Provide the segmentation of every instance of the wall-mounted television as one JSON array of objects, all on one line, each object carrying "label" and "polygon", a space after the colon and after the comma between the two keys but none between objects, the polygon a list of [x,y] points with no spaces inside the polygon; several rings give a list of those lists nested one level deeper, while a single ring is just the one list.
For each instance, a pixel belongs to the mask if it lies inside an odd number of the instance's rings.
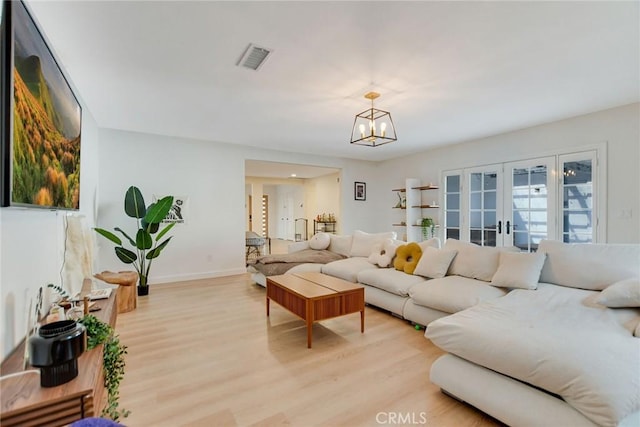
[{"label": "wall-mounted television", "polygon": [[0,118],[1,132],[0,206],[38,207],[52,209],[79,209],[80,189],[81,107],[60,67],[37,25],[22,1],[0,0],[1,34],[0,82],[1,86]]}]

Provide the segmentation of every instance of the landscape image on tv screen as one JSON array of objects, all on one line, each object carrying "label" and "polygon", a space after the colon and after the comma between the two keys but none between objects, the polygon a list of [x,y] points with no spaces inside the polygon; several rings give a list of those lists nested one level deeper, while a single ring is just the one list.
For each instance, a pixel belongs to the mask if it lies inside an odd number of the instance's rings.
[{"label": "landscape image on tv screen", "polygon": [[78,209],[80,193],[81,108],[70,87],[32,19],[21,2],[13,2],[14,53],[13,60],[13,86],[14,92],[13,115],[14,124],[13,128],[11,170],[11,205],[32,205],[65,209]]}]

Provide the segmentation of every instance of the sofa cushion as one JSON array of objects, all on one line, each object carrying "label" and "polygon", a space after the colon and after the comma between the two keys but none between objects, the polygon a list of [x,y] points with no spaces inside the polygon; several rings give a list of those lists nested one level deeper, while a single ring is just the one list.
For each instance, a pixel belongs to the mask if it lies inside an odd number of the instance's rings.
[{"label": "sofa cushion", "polygon": [[316,233],[309,241],[309,248],[316,250],[323,250],[328,248],[330,243],[330,235],[327,233],[320,232],[322,233]]},{"label": "sofa cushion", "polygon": [[475,305],[483,301],[494,299],[506,295],[507,291],[503,289],[495,287],[481,281],[458,276],[448,276],[443,278],[429,280],[424,283],[416,285],[410,289],[409,294],[412,300],[417,304],[449,313],[455,313]]},{"label": "sofa cushion", "polygon": [[417,266],[413,273],[413,274],[431,278],[441,278],[445,276],[453,259],[457,255],[457,250],[436,249],[435,247],[425,247]]},{"label": "sofa cushion", "polygon": [[534,290],[537,286],[542,268],[546,257],[544,253],[527,253],[505,252],[500,252],[499,262],[499,266],[490,283],[494,286],[512,288],[518,288]]},{"label": "sofa cushion", "polygon": [[352,243],[352,235],[340,235],[330,234],[330,244],[328,248],[329,251],[340,254],[346,256],[350,256],[350,254]]},{"label": "sofa cushion", "polygon": [[361,271],[369,269],[377,269],[378,267],[370,263],[367,258],[361,257],[353,257],[342,260],[331,262],[322,266],[322,273],[352,282],[357,283],[357,276]]},{"label": "sofa cushion", "polygon": [[596,300],[596,302],[605,306],[614,308],[629,307],[640,307],[640,278],[630,278],[615,283],[600,292],[600,294]]},{"label": "sofa cushion", "polygon": [[357,277],[358,282],[362,284],[372,286],[400,296],[405,296],[409,295],[409,289],[417,284],[425,281],[425,279],[419,276],[410,275],[394,269],[377,269],[375,270],[365,270],[360,272]]},{"label": "sofa cushion", "polygon": [[629,278],[639,276],[640,254],[640,245],[636,244],[570,244],[557,241],[542,240],[539,246],[538,252],[545,252],[547,257],[541,273],[540,281],[570,287],[594,290],[601,290],[614,283]]},{"label": "sofa cushion", "polygon": [[627,330],[612,313],[613,309],[603,307],[595,308],[585,305],[582,301],[594,292],[540,283],[536,292],[516,289],[504,297],[484,302],[464,311],[436,320],[428,326],[425,336],[442,349],[477,364],[556,394],[597,425],[616,426],[629,415],[640,410],[640,377],[639,373],[640,341]]},{"label": "sofa cushion", "polygon": [[396,270],[403,271],[408,274],[412,274],[416,267],[422,255],[422,251],[420,247],[417,243],[413,242],[408,244],[399,246],[396,250],[396,255],[394,261],[394,266]]},{"label": "sofa cushion", "polygon": [[457,250],[457,254],[449,268],[448,274],[478,279],[483,281],[490,282],[498,267],[500,251],[494,247],[484,247],[468,242],[464,242],[454,239],[447,239],[445,243],[444,248],[448,250]]},{"label": "sofa cushion", "polygon": [[325,264],[311,263],[303,263],[305,264],[300,264],[293,267],[288,270],[287,270],[286,274],[292,274],[308,272],[321,272],[322,266]]},{"label": "sofa cushion", "polygon": [[391,232],[377,233],[373,234],[364,232],[356,229],[353,234],[353,239],[349,256],[354,257],[368,257],[371,253],[374,245],[389,238],[394,239],[396,238],[396,232]]}]

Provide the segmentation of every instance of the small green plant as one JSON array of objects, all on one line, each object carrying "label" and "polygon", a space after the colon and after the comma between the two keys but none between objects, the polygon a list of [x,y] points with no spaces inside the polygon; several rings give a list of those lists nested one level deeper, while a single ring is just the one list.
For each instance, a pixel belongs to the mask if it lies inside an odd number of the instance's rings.
[{"label": "small green plant", "polygon": [[111,326],[101,321],[92,315],[87,315],[78,321],[86,327],[88,340],[88,351],[103,343],[103,359],[104,385],[107,390],[107,405],[103,410],[101,416],[110,418],[114,421],[118,421],[120,417],[126,418],[130,413],[128,410],[119,408],[119,386],[121,381],[124,377],[125,363],[124,357],[127,353],[127,347],[121,343],[118,337]]},{"label": "small green plant", "polygon": [[50,282],[47,286],[47,287],[52,289],[57,293],[59,294],[62,299],[67,299],[70,297],[68,293],[65,289],[58,285],[55,285],[51,283]]},{"label": "small green plant", "polygon": [[435,227],[435,223],[433,219],[431,218],[422,218],[421,223],[422,233],[424,241],[425,240],[432,238],[434,235]]}]

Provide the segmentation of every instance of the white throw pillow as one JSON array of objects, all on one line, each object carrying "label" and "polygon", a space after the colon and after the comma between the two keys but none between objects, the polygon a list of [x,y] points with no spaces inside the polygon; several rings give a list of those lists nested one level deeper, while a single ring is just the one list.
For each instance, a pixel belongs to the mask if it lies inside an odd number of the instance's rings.
[{"label": "white throw pillow", "polygon": [[432,238],[422,242],[418,243],[424,253],[425,248],[430,247],[437,248],[435,249],[440,249],[441,247],[441,242],[439,238],[438,237],[434,237]]},{"label": "white throw pillow", "polygon": [[596,301],[598,303],[612,308],[627,307],[640,307],[640,278],[631,278],[619,281],[609,286],[602,291]]},{"label": "white throw pillow", "polygon": [[309,244],[310,248],[316,250],[323,250],[328,248],[331,242],[330,237],[328,233],[317,233],[310,239]]},{"label": "white throw pillow", "polygon": [[497,270],[493,277],[491,284],[497,287],[528,289],[533,290],[537,288],[542,268],[545,262],[546,254],[537,252],[533,253],[500,252],[499,265]]},{"label": "white throw pillow", "polygon": [[350,253],[352,244],[352,235],[347,235],[343,236],[339,235],[330,234],[330,244],[328,250],[335,253],[346,256],[348,257]]},{"label": "white throw pillow", "polygon": [[495,247],[482,247],[472,243],[459,241],[455,239],[447,239],[443,249],[452,250],[457,250],[458,253],[451,263],[448,273],[450,275],[457,275],[465,277],[478,279],[483,281],[490,282],[498,267],[500,253]]},{"label": "white throw pillow", "polygon": [[401,243],[390,238],[375,244],[371,253],[368,259],[371,263],[383,268],[390,267],[395,254],[397,248]]},{"label": "white throw pillow", "polygon": [[357,230],[353,233],[353,241],[349,255],[352,257],[368,257],[371,253],[375,244],[383,241],[388,238],[392,239],[396,238],[396,232],[389,232],[372,234]]},{"label": "white throw pillow", "polygon": [[423,248],[422,255],[413,273],[415,275],[431,278],[440,278],[445,277],[451,263],[457,253],[457,250],[452,250],[438,249],[434,247],[428,246]]}]

